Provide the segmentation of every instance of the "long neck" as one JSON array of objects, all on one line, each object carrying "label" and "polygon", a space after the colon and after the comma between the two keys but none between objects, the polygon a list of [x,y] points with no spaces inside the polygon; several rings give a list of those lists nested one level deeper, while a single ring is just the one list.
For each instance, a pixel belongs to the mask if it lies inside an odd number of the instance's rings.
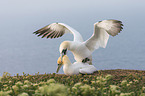
[{"label": "long neck", "polygon": [[68,50],[72,51],[76,49],[77,47],[77,43],[79,42],[69,41],[69,46]]},{"label": "long neck", "polygon": [[75,32],[74,37],[74,41],[78,41],[83,42],[83,39],[80,33],[76,31]]},{"label": "long neck", "polygon": [[68,65],[67,66],[71,65],[71,63],[69,59],[70,58],[65,58],[64,62],[63,60],[64,65]]}]

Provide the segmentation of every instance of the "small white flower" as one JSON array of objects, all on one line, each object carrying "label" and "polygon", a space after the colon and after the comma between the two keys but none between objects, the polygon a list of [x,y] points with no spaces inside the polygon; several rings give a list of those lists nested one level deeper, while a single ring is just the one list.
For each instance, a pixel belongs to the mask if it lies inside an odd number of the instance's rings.
[{"label": "small white flower", "polygon": [[57,82],[53,79],[49,79],[47,82],[47,84],[53,83]]},{"label": "small white flower", "polygon": [[31,82],[27,80],[26,81],[25,79],[24,84],[31,84]]},{"label": "small white flower", "polygon": [[120,89],[119,91],[120,87],[115,85],[110,85],[110,89],[113,94],[120,93]]},{"label": "small white flower", "polygon": [[23,84],[23,83],[19,81],[15,84],[18,86],[22,86]]},{"label": "small white flower", "polygon": [[77,83],[73,86],[75,87],[79,87],[83,84],[80,82],[78,83]]},{"label": "small white flower", "polygon": [[108,80],[110,80],[113,76],[109,74],[108,75],[107,74],[105,78]]},{"label": "small white flower", "polygon": [[127,84],[127,80],[123,80],[121,83],[122,86],[126,86]]},{"label": "small white flower", "polygon": [[138,80],[134,80],[135,83],[139,83],[139,81]]},{"label": "small white flower", "polygon": [[22,86],[23,89],[26,89],[30,86],[27,85]]},{"label": "small white flower", "polygon": [[20,89],[15,85],[13,86],[12,87],[14,91],[16,91]]},{"label": "small white flower", "polygon": [[91,81],[92,84],[96,84],[96,82],[95,81]]},{"label": "small white flower", "polygon": [[23,94],[19,94],[18,96],[29,96],[28,93],[21,93]]}]

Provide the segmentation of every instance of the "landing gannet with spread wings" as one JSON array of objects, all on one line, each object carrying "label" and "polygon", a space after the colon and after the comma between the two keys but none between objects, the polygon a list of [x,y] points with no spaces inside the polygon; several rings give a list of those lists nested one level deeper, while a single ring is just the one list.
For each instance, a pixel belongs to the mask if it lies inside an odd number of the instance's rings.
[{"label": "landing gannet with spread wings", "polygon": [[73,53],[74,57],[77,62],[81,62],[85,63],[86,62],[90,64],[92,64],[92,54],[94,50],[100,48],[98,47],[102,47],[105,48],[107,44],[109,37],[109,35],[115,36],[123,29],[122,27],[123,25],[121,21],[115,20],[102,20],[104,21],[100,21],[94,24],[94,32],[90,38],[88,40],[84,41],[80,33],[74,29],[67,25],[63,23],[53,23],[42,28],[35,32],[33,33],[39,36],[42,36],[42,38],[46,37],[47,38],[56,38],[60,37],[66,33],[72,33],[74,37],[74,40],[72,41],[63,41],[60,45],[59,49],[60,53],[62,56],[66,55],[67,50],[69,50]]},{"label": "landing gannet with spread wings", "polygon": [[57,71],[55,72],[59,73],[58,72],[62,65],[63,65],[63,70],[66,75],[73,75],[81,73],[84,74],[88,73],[86,74],[91,74],[95,72],[96,71],[98,70],[92,65],[87,64],[89,63],[76,62],[72,64],[71,63],[67,55],[64,55],[61,59],[61,56],[59,57],[57,62],[58,64]]}]

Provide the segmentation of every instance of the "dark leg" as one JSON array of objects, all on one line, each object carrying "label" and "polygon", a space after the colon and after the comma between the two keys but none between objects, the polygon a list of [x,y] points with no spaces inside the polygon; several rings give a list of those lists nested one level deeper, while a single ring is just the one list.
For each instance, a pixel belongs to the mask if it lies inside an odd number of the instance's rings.
[{"label": "dark leg", "polygon": [[81,61],[84,63],[88,62],[86,61],[90,61],[90,59],[89,58],[86,58]]}]

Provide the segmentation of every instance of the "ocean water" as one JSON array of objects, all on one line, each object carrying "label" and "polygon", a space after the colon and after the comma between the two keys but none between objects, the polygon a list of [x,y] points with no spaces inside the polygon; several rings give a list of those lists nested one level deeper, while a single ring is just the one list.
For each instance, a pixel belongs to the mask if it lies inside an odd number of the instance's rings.
[{"label": "ocean water", "polygon": [[[43,38],[43,39],[34,35],[32,31],[28,32],[25,32],[28,30],[22,32],[26,34],[18,33],[6,34],[2,35],[4,36],[2,40],[0,41],[1,45],[0,50],[0,65],[1,63],[0,72],[1,76],[3,72],[8,72],[14,75],[15,74],[17,73],[22,74],[23,72],[31,74],[34,74],[38,72],[42,73],[52,73],[56,71],[57,65],[57,59],[59,56],[59,45],[62,41],[67,40],[72,40],[73,36],[69,34],[66,34],[63,38],[53,39],[47,39]],[[145,45],[143,41],[145,41],[143,33],[139,37],[143,39],[137,41],[133,39],[137,36],[132,36],[128,37],[130,34],[124,29],[118,36],[114,37],[110,37],[106,48],[101,48],[93,52],[93,64],[95,65],[98,70],[113,69],[130,69],[141,70],[145,70]],[[74,61],[73,56],[71,52],[68,52],[68,55],[73,64]],[[15,38],[10,39],[6,36],[15,37]],[[63,73],[62,68],[59,73]],[[84,33],[82,34],[87,34],[88,32]]]},{"label": "ocean water", "polygon": [[[109,6],[103,1],[98,1],[92,0],[92,2],[85,2],[82,6],[80,1],[77,5],[75,1],[66,2],[62,2],[63,6],[58,5],[55,0],[51,2],[50,6],[47,5],[50,1],[45,3],[41,1],[33,3],[34,2],[27,2],[22,0],[22,2],[18,2],[15,0],[12,2],[3,1],[0,5],[4,8],[0,10],[2,13],[0,20],[1,21],[0,36],[0,76],[2,76],[3,72],[8,72],[12,75],[16,75],[18,72],[20,75],[24,73],[29,74],[34,74],[38,72],[41,74],[46,73],[55,73],[57,66],[57,59],[60,55],[59,54],[59,44],[65,40],[73,40],[73,35],[69,34],[64,35],[62,38],[54,39],[47,39],[38,37],[32,33],[44,26],[54,22],[61,22],[65,23],[69,25],[81,33],[84,39],[87,40],[93,33],[93,24],[98,21],[106,19],[115,19],[120,20],[124,23],[124,28],[120,34],[114,37],[110,36],[108,43],[106,48],[101,48],[93,52],[93,63],[98,70],[113,69],[128,69],[141,70],[145,70],[145,31],[144,33],[145,18],[144,20],[145,15],[143,12],[144,6],[142,2],[132,1],[132,5],[129,5],[131,2],[119,0],[119,6],[115,0],[110,0]],[[68,52],[68,55],[72,63],[75,61],[71,52]],[[59,73],[63,74],[62,67]],[[103,8],[100,9],[102,3]],[[6,7],[5,5],[10,6]],[[57,6],[54,8],[53,6]]]}]

